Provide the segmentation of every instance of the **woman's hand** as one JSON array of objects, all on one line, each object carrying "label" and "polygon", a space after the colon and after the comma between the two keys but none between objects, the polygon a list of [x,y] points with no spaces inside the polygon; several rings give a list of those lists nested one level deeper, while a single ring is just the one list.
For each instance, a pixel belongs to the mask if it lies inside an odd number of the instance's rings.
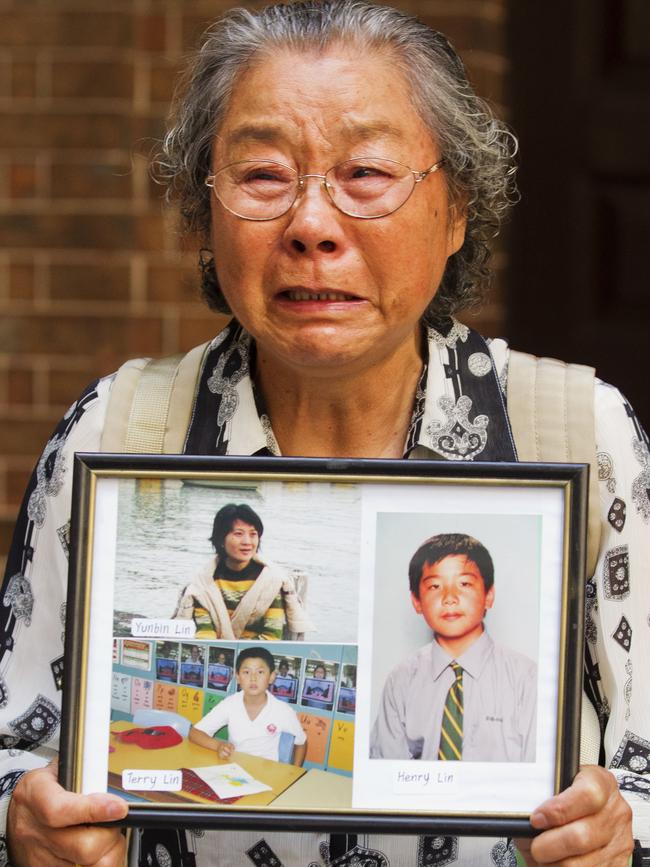
[{"label": "woman's hand", "polygon": [[231,742],[219,741],[217,743],[216,749],[218,756],[222,759],[226,759],[230,757],[234,751],[234,746]]},{"label": "woman's hand", "polygon": [[583,766],[569,788],[544,802],[531,816],[531,824],[544,832],[534,839],[516,840],[516,844],[529,867],[538,864],[570,867],[627,867],[633,848],[631,808],[619,793],[615,777],[603,768],[596,766]]},{"label": "woman's hand", "polygon": [[8,810],[7,833],[10,863],[15,867],[48,867],[66,862],[82,865],[98,865],[104,867],[123,864],[125,856],[125,839],[118,827],[97,827],[93,823],[114,821],[125,817],[128,811],[128,804],[119,797],[106,794],[79,795],[68,792],[57,783],[55,762],[47,767],[25,773],[15,787]]}]

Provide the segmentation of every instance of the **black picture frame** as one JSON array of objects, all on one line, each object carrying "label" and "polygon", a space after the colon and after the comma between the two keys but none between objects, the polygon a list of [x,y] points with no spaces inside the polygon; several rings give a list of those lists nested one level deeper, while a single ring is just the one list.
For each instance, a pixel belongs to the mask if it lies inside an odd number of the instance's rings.
[{"label": "black picture frame", "polygon": [[[60,767],[60,782],[71,791],[97,790],[91,757],[105,740],[112,711],[102,717],[93,699],[97,671],[103,672],[100,698],[107,691],[110,708],[110,684],[105,675],[114,669],[113,629],[99,638],[95,624],[101,599],[97,570],[104,554],[118,548],[115,512],[121,483],[137,488],[189,484],[232,487],[234,499],[244,499],[246,489],[262,484],[312,492],[317,490],[315,522],[324,524],[338,507],[322,491],[355,491],[373,503],[361,517],[369,527],[381,515],[409,515],[410,502],[433,503],[420,511],[435,526],[452,514],[461,532],[467,522],[466,514],[490,516],[490,525],[499,526],[499,514],[518,515],[531,509],[530,502],[549,500],[548,515],[542,508],[539,527],[548,528],[555,541],[551,555],[542,549],[539,571],[544,574],[544,556],[553,561],[553,615],[539,613],[539,648],[549,643],[545,624],[553,617],[555,692],[554,705],[544,713],[556,726],[539,777],[549,782],[539,801],[568,786],[577,771],[580,723],[587,489],[588,467],[579,464],[473,463],[408,461],[77,454],[75,460]],[[319,805],[306,796],[293,803],[280,795],[265,804],[178,802],[167,794],[131,802],[125,824],[145,827],[171,823],[184,826],[401,833],[448,833],[476,835],[533,835],[528,819],[534,805],[521,809],[526,787],[514,785],[509,809],[468,809],[463,805],[472,788],[472,761],[446,763],[471,776],[451,809],[419,805],[418,793],[405,799],[386,790],[386,806],[359,802],[355,787],[367,776],[394,763],[365,762],[371,715],[372,693],[364,684],[374,677],[374,650],[357,629],[358,658],[344,655],[353,642],[332,640],[341,661],[331,699],[329,737],[357,714],[352,774],[332,768],[339,794]],[[374,604],[373,552],[360,570],[366,600]],[[188,641],[188,635],[152,637],[152,678],[156,679],[155,641]],[[342,683],[343,662],[358,665],[355,686]],[[515,773],[521,762],[496,762],[489,770],[498,777],[500,769]],[[435,767],[440,761],[404,759],[408,767]],[[303,670],[293,710],[300,714],[305,674]],[[450,513],[437,495],[451,492],[456,505]],[[351,804],[342,804],[340,794],[352,778]],[[364,551],[378,544],[375,532],[359,542]],[[184,687],[169,675],[164,685],[170,690]],[[234,654],[251,640],[238,639],[231,644]],[[328,641],[308,642],[312,659],[314,647],[326,648]],[[297,642],[280,651],[287,655],[300,646]],[[312,762],[305,771],[326,772]],[[494,500],[510,504],[493,511]],[[209,653],[202,654],[207,671]],[[281,793],[291,792],[296,780]],[[176,680],[182,665],[178,656]],[[543,585],[545,599],[551,585]]]}]

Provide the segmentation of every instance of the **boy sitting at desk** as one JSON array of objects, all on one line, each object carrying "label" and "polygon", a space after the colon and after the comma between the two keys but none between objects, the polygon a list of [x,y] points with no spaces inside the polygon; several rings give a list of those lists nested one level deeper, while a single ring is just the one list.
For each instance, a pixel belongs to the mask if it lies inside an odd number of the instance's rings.
[{"label": "boy sitting at desk", "polygon": [[441,534],[428,539],[417,549],[408,567],[412,605],[433,631],[433,641],[393,669],[386,681],[370,741],[370,758],[401,759],[531,762],[535,760],[537,665],[530,659],[495,642],[486,631],[483,622],[485,612],[495,603],[494,566],[489,552],[478,540],[463,534]]},{"label": "boy sitting at desk", "polygon": [[[189,740],[196,744],[216,751],[220,759],[227,759],[234,750],[278,761],[281,734],[286,731],[295,737],[292,764],[299,766],[303,764],[306,751],[306,736],[293,709],[273,696],[267,689],[275,679],[274,660],[270,652],[262,647],[249,647],[240,652],[236,662],[236,678],[241,691],[226,698],[218,704],[190,729]],[[213,734],[227,724],[230,742],[214,739]]]}]

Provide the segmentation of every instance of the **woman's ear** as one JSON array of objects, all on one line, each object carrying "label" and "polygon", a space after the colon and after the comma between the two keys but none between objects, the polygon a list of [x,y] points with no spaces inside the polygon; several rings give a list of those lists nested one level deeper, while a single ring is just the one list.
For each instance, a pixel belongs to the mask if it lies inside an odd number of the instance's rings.
[{"label": "woman's ear", "polygon": [[449,207],[449,219],[447,249],[447,256],[451,256],[460,250],[464,242],[467,223],[467,214],[464,201],[459,203],[451,203]]}]

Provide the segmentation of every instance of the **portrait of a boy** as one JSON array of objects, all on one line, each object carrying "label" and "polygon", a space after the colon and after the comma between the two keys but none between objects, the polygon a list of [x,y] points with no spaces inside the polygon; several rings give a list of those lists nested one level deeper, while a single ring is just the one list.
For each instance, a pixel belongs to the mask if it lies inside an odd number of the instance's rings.
[{"label": "portrait of a boy", "polygon": [[421,544],[411,558],[408,571],[411,602],[416,613],[422,617],[433,634],[432,641],[392,669],[385,683],[370,740],[370,757],[380,759],[404,759],[512,762],[530,762],[535,760],[537,665],[528,657],[503,645],[487,632],[484,622],[485,613],[494,605],[496,595],[494,565],[488,549],[474,537],[458,533],[446,533],[431,537]]},{"label": "portrait of a boy", "polygon": [[[280,761],[280,742],[283,732],[292,735],[294,740],[291,762],[298,766],[302,765],[306,754],[306,737],[295,711],[286,703],[273,696],[269,689],[275,679],[275,663],[272,655],[265,647],[247,647],[239,653],[235,664],[236,677],[240,691],[222,700],[190,729],[189,740],[205,748],[215,750],[221,759],[229,759],[235,750],[275,761]],[[229,740],[225,741],[213,736],[227,724]]]}]

